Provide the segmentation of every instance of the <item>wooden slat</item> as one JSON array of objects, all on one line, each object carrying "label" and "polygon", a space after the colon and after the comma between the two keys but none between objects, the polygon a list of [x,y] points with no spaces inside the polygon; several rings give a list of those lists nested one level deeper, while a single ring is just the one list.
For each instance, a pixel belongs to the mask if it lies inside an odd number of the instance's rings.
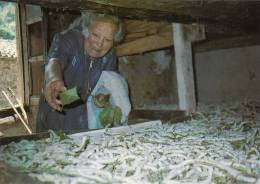
[{"label": "wooden slat", "polygon": [[160,34],[144,37],[146,38],[141,38],[130,42],[124,43],[116,47],[117,56],[131,55],[132,54],[144,53],[144,52],[158,49],[168,47],[173,45],[172,34],[171,32],[165,32],[165,33],[158,35]]},{"label": "wooden slat", "polygon": [[[142,53],[153,50],[166,48],[167,47],[173,46],[172,31],[172,25],[167,23],[162,24],[162,23],[151,22],[141,21],[128,21],[126,24],[126,29],[127,33],[123,43],[117,46],[117,55],[120,56],[136,54]],[[206,38],[205,34],[205,30],[203,25],[194,24],[190,25],[183,25],[184,27],[185,33],[184,33],[187,40],[194,41],[204,40]]]},{"label": "wooden slat", "polygon": [[130,112],[129,119],[130,122],[133,122],[133,120],[137,120],[140,119],[140,121],[147,120],[159,120],[175,122],[182,121],[186,118],[185,113],[185,111],[175,110],[147,110],[139,109],[135,109]]},{"label": "wooden slat", "polygon": [[26,17],[25,12],[26,12],[25,8],[25,4],[21,4],[20,5],[21,23],[20,22],[22,34],[21,36],[22,38],[22,45],[23,51],[22,49],[23,57],[23,64],[24,88],[24,103],[25,105],[29,105],[29,98],[31,86],[30,83],[29,69],[28,52],[28,45],[27,28],[25,23],[26,21]]},{"label": "wooden slat", "polygon": [[38,55],[43,55],[43,47],[42,32],[42,23],[40,22],[38,22],[27,26],[27,35],[28,41],[29,53],[29,57],[40,56]]},{"label": "wooden slat", "polygon": [[18,67],[17,80],[17,92],[18,90],[17,96],[19,100],[20,98],[21,103],[24,104],[25,98],[25,91],[24,86],[25,88],[24,79],[25,81],[24,74],[23,65],[24,59],[22,47],[23,44],[22,39],[23,35],[22,30],[20,10],[18,9],[20,9],[18,4],[15,5],[16,25],[16,38],[17,56]]},{"label": "wooden slat", "polygon": [[136,32],[134,33],[130,33],[126,34],[125,38],[124,39],[125,44],[127,42],[128,42],[141,38],[148,36],[146,32]]},{"label": "wooden slat", "polygon": [[128,20],[125,22],[126,28],[126,33],[125,37],[123,41],[124,43],[127,42],[135,40],[139,38],[143,38],[144,37],[153,35],[161,33],[162,35],[162,32],[172,32],[171,25],[168,23],[153,22],[134,20]]},{"label": "wooden slat", "polygon": [[31,18],[28,19],[28,17],[26,23],[28,25],[40,22],[42,21],[42,17],[33,17]]},{"label": "wooden slat", "polygon": [[31,70],[31,74],[32,90],[32,95],[40,95],[42,90],[42,83],[44,79],[44,75],[42,67],[44,62],[42,61],[38,61],[40,62],[34,62],[30,63]]},{"label": "wooden slat", "polygon": [[258,34],[256,35],[251,35],[235,37],[219,39],[217,40],[208,40],[196,43],[193,44],[193,50],[196,52],[204,52],[213,50],[224,49],[232,48],[249,46],[260,45],[260,35]]},{"label": "wooden slat", "polygon": [[45,133],[34,133],[30,135],[27,135],[13,136],[0,138],[0,145],[3,145],[8,144],[12,142],[18,142],[24,139],[27,140],[37,140],[41,139],[48,138],[50,134],[47,132],[43,132]]},{"label": "wooden slat", "polygon": [[164,27],[168,25],[169,25],[169,23],[163,22],[157,22],[141,20],[125,20],[126,28],[125,28],[127,33],[131,33],[146,32],[153,32],[154,29],[159,30],[159,29]]},{"label": "wooden slat", "polygon": [[[28,4],[37,5],[47,8],[52,8],[58,10],[80,10],[84,9],[87,10],[91,10],[102,13],[106,13],[110,14],[119,15],[120,17],[132,19],[149,20],[161,21],[162,20],[167,21],[171,21],[175,20],[177,22],[184,22],[188,23],[200,20],[200,18],[193,18],[193,16],[180,14],[181,15],[176,15],[176,13],[173,13],[162,10],[154,9],[156,10],[147,9],[143,9],[142,6],[136,6],[141,3],[135,3],[137,2],[126,1],[129,3],[129,7],[123,7],[114,3],[110,4],[109,2],[98,2],[94,0],[76,0],[72,1],[64,0],[55,1],[51,0],[6,0],[4,1],[18,2],[16,3],[23,2]],[[136,4],[134,8],[130,7],[132,3]],[[139,2],[145,2],[147,0]],[[155,3],[150,3],[153,4]]]}]

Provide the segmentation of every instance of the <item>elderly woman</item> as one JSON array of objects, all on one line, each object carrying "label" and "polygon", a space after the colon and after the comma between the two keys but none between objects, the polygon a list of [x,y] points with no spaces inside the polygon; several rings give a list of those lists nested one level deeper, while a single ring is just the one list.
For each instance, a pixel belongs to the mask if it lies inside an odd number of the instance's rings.
[{"label": "elderly woman", "polygon": [[41,95],[36,123],[36,132],[45,131],[49,129],[58,130],[68,130],[87,129],[87,110],[86,101],[82,100],[72,104],[63,109],[60,102],[57,98],[58,94],[63,91],[77,86],[82,92],[83,99],[87,98],[95,86],[103,70],[116,70],[116,57],[114,47],[114,45],[122,39],[123,35],[122,22],[116,17],[110,15],[89,13],[85,12],[77,22],[76,27],[75,25],[63,32],[55,35],[48,56],[48,62],[45,68],[45,79],[43,87],[43,94]]}]

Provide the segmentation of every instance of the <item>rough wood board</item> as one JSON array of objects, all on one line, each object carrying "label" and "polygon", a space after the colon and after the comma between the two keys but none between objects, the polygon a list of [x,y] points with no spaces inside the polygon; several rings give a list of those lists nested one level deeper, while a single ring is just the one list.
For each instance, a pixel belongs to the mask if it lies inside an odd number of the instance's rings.
[{"label": "rough wood board", "polygon": [[170,121],[174,122],[183,120],[184,118],[185,120],[185,111],[175,110],[150,110],[134,109],[136,110],[132,110],[129,116],[129,119],[130,121],[136,119],[143,119],[156,120],[158,119],[166,121]]},{"label": "rough wood board", "polygon": [[[22,39],[21,17],[19,13],[16,13],[16,35],[17,59],[18,65],[17,82],[17,91],[19,91],[18,95],[17,93],[17,98],[20,99],[21,103],[25,104],[24,103],[24,99],[25,100],[24,96],[25,92],[24,85],[24,77],[23,64],[23,60],[22,45],[22,43],[23,45],[21,37]],[[19,7],[17,3],[15,6],[15,11],[18,12],[19,12]]]},{"label": "rough wood board", "polygon": [[130,42],[124,43],[120,45],[116,48],[117,54],[117,56],[129,55],[134,54],[140,53],[144,53],[144,52],[158,49],[168,47],[173,45],[172,32],[167,32],[162,35],[155,35],[149,36],[135,40]]},{"label": "rough wood board", "polygon": [[219,23],[229,25],[244,25],[246,26],[250,24],[259,22],[260,18],[260,1],[232,0],[234,1],[212,0],[159,0],[155,1],[147,0],[124,0],[126,1],[118,0],[76,0],[72,1],[66,0],[11,0],[11,2],[22,2],[50,8],[56,8],[64,10],[73,10],[91,9],[100,12],[106,12],[112,14],[120,15],[121,17],[143,19],[160,21],[161,20],[172,22],[180,22],[185,23],[192,22],[215,23]]},{"label": "rough wood board", "polygon": [[25,11],[26,13],[25,4],[21,4],[19,11],[20,11],[21,17],[21,23],[20,21],[21,29],[22,46],[23,60],[23,65],[24,87],[24,103],[25,105],[29,105],[29,100],[30,92],[31,88],[29,67],[28,52],[29,48],[28,47],[28,40],[29,42],[27,35],[27,28],[25,22],[26,22],[26,18]]},{"label": "rough wood board", "polygon": [[71,136],[74,138],[82,138],[82,136],[89,136],[94,137],[98,139],[101,138],[104,133],[116,134],[117,133],[127,133],[132,131],[141,130],[139,129],[149,128],[157,126],[159,126],[163,123],[159,120],[154,120],[156,121],[150,121],[137,124],[134,125],[130,125],[115,127],[107,129],[90,130],[90,131],[80,133],[72,134]]},{"label": "rough wood board", "polygon": [[196,43],[193,45],[193,49],[196,53],[199,52],[203,52],[220,49],[224,49],[249,46],[258,45],[260,45],[260,38],[259,34],[257,35],[238,36],[236,37],[224,38],[216,40],[208,40]]}]

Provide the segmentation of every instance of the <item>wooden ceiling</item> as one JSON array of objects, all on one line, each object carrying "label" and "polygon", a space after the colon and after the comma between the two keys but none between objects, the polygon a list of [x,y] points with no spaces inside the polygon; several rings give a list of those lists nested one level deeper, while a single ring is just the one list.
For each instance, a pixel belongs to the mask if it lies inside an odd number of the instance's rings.
[{"label": "wooden ceiling", "polygon": [[111,14],[115,14],[123,18],[137,19],[159,21],[189,23],[194,22],[198,23],[217,24],[226,25],[236,27],[245,27],[249,28],[259,24],[260,18],[260,1],[248,0],[7,0],[10,2],[17,2],[38,5],[49,8],[53,8],[61,10],[74,10],[91,9],[100,12],[105,12]]},{"label": "wooden ceiling", "polygon": [[[214,49],[218,44],[218,48],[227,48],[239,46],[255,45],[260,44],[260,0],[4,0],[11,2],[31,4],[40,6],[56,12],[74,12],[79,13],[78,10],[89,10],[116,15],[122,18],[129,19],[146,21],[156,21],[159,23],[170,23],[174,22],[185,23],[192,23],[203,24],[205,27],[206,40],[199,42],[200,46],[199,51]],[[219,41],[215,44],[215,40]],[[194,45],[197,47],[196,42]],[[208,41],[214,41],[213,43]]]}]

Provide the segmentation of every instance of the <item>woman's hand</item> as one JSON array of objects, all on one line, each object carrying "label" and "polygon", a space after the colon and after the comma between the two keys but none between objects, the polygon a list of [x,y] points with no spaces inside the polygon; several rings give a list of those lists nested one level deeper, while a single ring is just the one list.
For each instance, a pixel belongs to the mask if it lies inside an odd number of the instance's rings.
[{"label": "woman's hand", "polygon": [[57,81],[50,82],[50,83],[46,85],[44,92],[44,95],[46,100],[49,105],[50,106],[54,109],[58,111],[62,111],[62,105],[60,101],[60,100],[57,99],[59,93],[65,91],[66,89],[65,85],[64,87],[64,82],[59,80],[55,80]]}]

